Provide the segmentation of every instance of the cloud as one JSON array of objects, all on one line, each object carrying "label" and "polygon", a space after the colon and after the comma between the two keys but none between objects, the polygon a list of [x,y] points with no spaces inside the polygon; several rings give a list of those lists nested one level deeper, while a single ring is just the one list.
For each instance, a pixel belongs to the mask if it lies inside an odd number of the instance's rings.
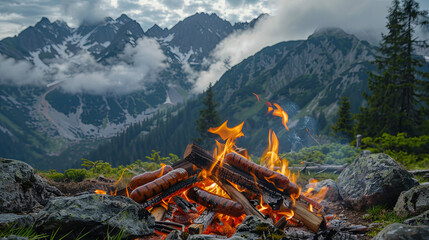
[{"label": "cloud", "polygon": [[34,67],[30,62],[22,60],[18,61],[0,54],[0,84],[23,86],[21,85],[39,85],[46,84],[45,79],[45,73],[40,69]]},{"label": "cloud", "polygon": [[79,25],[84,22],[91,24],[99,22],[109,15],[107,9],[105,9],[106,6],[110,6],[110,1],[104,0],[62,0],[61,10],[65,17],[74,24]]},{"label": "cloud", "polygon": [[384,31],[385,19],[390,2],[386,0],[364,0],[358,1],[346,0],[326,0],[322,1],[318,0],[285,1],[277,0],[278,8],[275,16],[269,17],[258,23],[253,30],[245,31],[233,34],[221,42],[212,53],[212,61],[208,70],[201,72],[197,78],[191,80],[194,84],[194,92],[200,92],[206,89],[209,83],[213,83],[217,81],[227,69],[224,65],[224,61],[228,60],[231,66],[239,63],[246,58],[253,55],[264,47],[273,45],[279,42],[284,41],[300,39],[305,39],[318,28],[329,27],[339,27],[343,29],[347,32],[355,34],[359,37],[374,38],[379,38],[381,32]]},{"label": "cloud", "polygon": [[94,94],[103,94],[107,93],[118,94],[125,94],[136,91],[145,89],[147,83],[154,82],[157,78],[159,72],[166,67],[166,58],[157,42],[152,39],[145,38],[137,41],[136,48],[129,45],[126,46],[123,54],[119,55],[119,61],[112,66],[105,66],[95,61],[93,57],[87,53],[77,55],[65,63],[56,64],[52,64],[51,67],[58,70],[53,79],[61,82],[60,86],[63,90],[70,93],[84,92]]},{"label": "cloud", "polygon": [[114,65],[107,66],[97,62],[89,53],[80,53],[68,59],[56,60],[43,70],[36,67],[28,61],[19,61],[0,55],[0,84],[13,85],[37,85],[41,86],[45,85],[49,82],[60,81],[60,86],[64,91],[69,93],[112,94],[125,94],[145,89],[148,83],[156,81],[160,71],[166,67],[166,57],[163,53],[158,43],[154,39],[145,38],[137,40],[137,45],[133,48],[129,43],[125,48],[123,53],[119,55]]}]

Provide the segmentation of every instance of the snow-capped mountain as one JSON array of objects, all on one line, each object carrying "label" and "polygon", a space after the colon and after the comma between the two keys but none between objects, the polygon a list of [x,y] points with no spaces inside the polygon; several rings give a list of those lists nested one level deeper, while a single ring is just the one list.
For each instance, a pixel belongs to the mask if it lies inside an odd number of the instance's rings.
[{"label": "snow-capped mountain", "polygon": [[[189,63],[197,72],[204,59],[210,58],[210,54],[218,43],[235,31],[252,28],[259,18],[249,23],[241,23],[233,25],[214,14],[198,13],[181,21],[170,29],[162,29],[157,24],[145,32],[137,22],[124,14],[115,19],[108,17],[97,23],[84,22],[76,28],[72,28],[62,21],[51,21],[45,17],[16,36],[6,38],[0,41],[0,60],[19,66],[26,66],[26,77],[32,77],[33,71],[41,76],[38,84],[13,84],[12,80],[1,81],[8,76],[0,76],[0,137],[11,144],[0,148],[0,156],[22,158],[32,155],[36,160],[48,155],[57,155],[66,149],[69,142],[79,142],[85,139],[107,138],[115,135],[131,124],[149,117],[156,111],[164,106],[182,102],[188,97],[191,83],[187,81],[187,73],[182,66]],[[104,93],[87,91],[67,91],[65,85],[70,83],[63,79],[71,79],[77,82],[78,88],[82,85],[92,85],[98,89],[98,78],[106,78],[118,86],[123,87],[132,84],[124,81],[136,82],[129,75],[130,69],[137,72],[135,78],[151,78],[151,80],[142,80],[144,86],[133,89],[133,85],[125,92],[117,93],[115,88],[107,89]],[[152,61],[157,61],[164,66],[156,75],[147,69]],[[153,43],[158,44],[159,53],[156,48]]]}]

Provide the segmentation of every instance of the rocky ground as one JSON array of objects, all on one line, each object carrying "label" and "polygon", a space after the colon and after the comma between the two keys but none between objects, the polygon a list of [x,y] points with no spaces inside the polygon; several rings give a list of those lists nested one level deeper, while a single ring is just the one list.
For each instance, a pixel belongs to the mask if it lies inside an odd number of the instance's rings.
[{"label": "rocky ground", "polygon": [[[272,225],[250,216],[237,228],[236,233],[229,239],[371,239],[367,231],[381,226],[367,218],[366,210],[372,206],[383,205],[393,209],[397,215],[406,220],[401,223],[395,223],[387,226],[373,239],[429,239],[429,185],[424,184],[420,185],[412,176],[391,158],[384,154],[372,154],[365,152],[340,174],[337,181],[325,180],[318,184],[318,188],[326,186],[330,189],[322,203],[327,213],[335,214],[334,219],[329,222],[328,229],[315,234],[303,228],[289,227],[282,229],[277,229]],[[109,235],[117,234],[121,228],[123,239],[156,239],[154,232],[154,218],[142,207],[130,199],[122,196],[96,195],[91,193],[96,189],[115,190],[114,181],[103,177],[85,180],[79,183],[59,183],[49,182],[41,177],[27,164],[19,161],[0,159],[0,230],[12,225],[16,227],[33,225],[38,233],[51,233],[59,229],[59,235],[70,233],[66,239],[74,239],[85,231],[84,239],[102,239]],[[179,231],[174,231],[166,239],[217,239],[212,236],[200,235],[189,236]],[[20,239],[12,236],[0,239]]]}]

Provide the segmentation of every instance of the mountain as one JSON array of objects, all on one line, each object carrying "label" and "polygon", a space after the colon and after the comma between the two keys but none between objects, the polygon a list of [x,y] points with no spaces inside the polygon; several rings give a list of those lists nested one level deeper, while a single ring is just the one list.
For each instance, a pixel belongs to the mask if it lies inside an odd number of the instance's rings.
[{"label": "mountain", "polygon": [[[360,40],[338,28],[326,28],[317,30],[305,40],[283,42],[267,47],[233,67],[222,76],[214,86],[215,98],[220,105],[217,109],[223,121],[229,120],[228,126],[234,126],[245,120],[243,129],[244,137],[240,138],[238,142],[239,146],[247,148],[250,154],[261,155],[268,142],[268,129],[273,129],[279,138],[281,151],[297,150],[305,146],[316,144],[311,136],[327,132],[336,117],[339,99],[343,96],[350,97],[353,112],[357,112],[359,106],[363,104],[362,92],[367,88],[367,70],[373,70],[370,63],[374,58],[377,49],[365,41]],[[157,128],[131,139],[118,150],[114,143],[106,143],[88,156],[92,159],[105,159],[119,164],[117,154],[126,162],[141,159],[153,149],[158,150],[165,154],[172,153],[181,156],[187,144],[192,142],[192,138],[196,137],[195,122],[202,107],[201,100],[203,96],[199,96],[196,100],[190,102],[176,113],[172,113],[168,119],[159,123]],[[267,115],[266,101],[278,103],[288,114],[290,119],[288,124],[290,131],[285,130],[279,118]],[[252,94],[258,94],[261,102]],[[184,129],[193,134],[184,134]],[[119,135],[118,139],[123,139],[125,135]],[[186,116],[186,121],[181,120]]]},{"label": "mountain", "polygon": [[[0,148],[0,156],[20,159],[30,162],[39,168],[62,168],[69,167],[76,163],[88,149],[128,128],[132,124],[151,118],[154,113],[169,106],[183,102],[191,95],[189,91],[192,86],[187,80],[187,73],[184,69],[184,65],[189,63],[195,72],[200,70],[203,59],[210,58],[210,53],[218,43],[235,31],[250,28],[251,24],[246,23],[235,28],[228,22],[213,14],[198,13],[184,19],[170,29],[161,29],[157,24],[145,33],[137,22],[124,14],[115,19],[108,17],[98,22],[84,22],[76,28],[72,28],[62,21],[51,21],[44,17],[33,26],[27,28],[16,36],[0,40],[0,56],[8,63],[13,63],[12,58],[18,66],[27,66],[29,73],[33,70],[44,73],[43,82],[50,83],[46,85],[37,84],[27,85],[6,83],[2,84],[4,76],[0,76],[0,135],[5,143]],[[120,64],[138,71],[146,66],[134,66],[130,59],[123,59],[127,46],[134,50],[140,40],[149,38],[155,39],[159,44],[163,53],[166,57],[166,66],[155,79],[146,83],[144,89],[125,93],[106,92],[102,94],[90,92],[68,92],[61,87],[64,76],[71,78],[77,76],[84,78],[91,75],[96,77]],[[77,79],[84,84],[96,84],[91,77],[87,79]],[[53,77],[60,70],[64,71],[60,79]],[[69,159],[60,163],[58,159]],[[115,77],[116,71],[109,74]],[[79,75],[80,71],[88,75]],[[124,72],[131,71],[125,68]]]}]

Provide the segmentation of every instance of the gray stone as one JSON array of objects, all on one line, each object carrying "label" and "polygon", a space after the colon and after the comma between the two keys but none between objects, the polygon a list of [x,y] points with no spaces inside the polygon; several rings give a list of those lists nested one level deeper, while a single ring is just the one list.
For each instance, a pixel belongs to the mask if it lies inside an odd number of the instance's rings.
[{"label": "gray stone", "polygon": [[47,201],[51,197],[60,196],[61,192],[56,188],[50,185],[41,177],[37,174],[31,166],[21,161],[4,159],[0,158],[0,213],[23,213],[32,212],[37,207],[41,208]]},{"label": "gray stone", "polygon": [[412,218],[410,218],[404,221],[404,224],[413,225],[413,226],[418,225],[428,225],[429,228],[429,210],[427,210],[427,211],[419,215]]},{"label": "gray stone", "polygon": [[387,155],[382,153],[375,154],[363,153],[357,158],[339,175],[338,180],[339,192],[346,206],[359,210],[363,210],[376,205],[386,205],[389,207],[393,207],[400,193],[418,185],[418,181],[407,171],[400,166],[396,161]]},{"label": "gray stone", "polygon": [[30,240],[26,237],[23,237],[15,235],[9,235],[9,236],[1,238],[0,239],[1,240]]},{"label": "gray stone", "polygon": [[163,240],[186,240],[187,238],[187,234],[183,232],[178,230],[175,230],[171,232],[166,236],[167,237]]},{"label": "gray stone", "polygon": [[407,191],[402,192],[399,197],[394,208],[394,210],[398,216],[403,217],[415,216],[429,209],[429,185],[421,185],[412,188]]},{"label": "gray stone", "polygon": [[75,197],[59,197],[51,199],[44,209],[37,214],[35,227],[38,232],[50,233],[60,228],[60,234],[72,233],[66,237],[69,239],[74,239],[81,233],[87,234],[84,239],[95,239],[98,237],[105,237],[108,231],[111,236],[116,234],[122,229],[124,238],[129,238],[153,234],[155,225],[154,218],[146,209],[129,198],[121,196],[116,196],[92,194],[88,194]]},{"label": "gray stone", "polygon": [[30,215],[20,215],[8,213],[4,214],[0,214],[0,230],[3,229],[4,229],[10,226],[18,227],[22,227],[31,226],[34,222],[34,217]]},{"label": "gray stone", "polygon": [[417,240],[428,240],[429,238],[429,226],[422,225],[420,226],[412,226],[404,224],[396,223],[387,226],[374,237],[373,240],[406,240],[410,239]]}]

